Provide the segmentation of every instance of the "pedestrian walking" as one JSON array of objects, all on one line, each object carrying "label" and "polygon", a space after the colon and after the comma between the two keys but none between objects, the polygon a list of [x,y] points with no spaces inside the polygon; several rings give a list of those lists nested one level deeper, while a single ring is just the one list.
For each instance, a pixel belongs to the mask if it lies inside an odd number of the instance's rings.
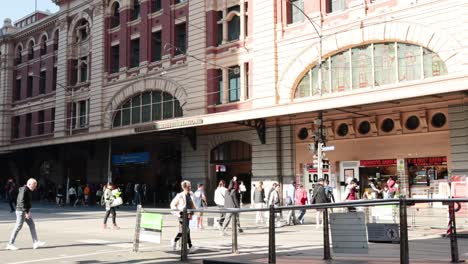
[{"label": "pedestrian walking", "polygon": [[393,199],[395,195],[396,190],[395,185],[396,185],[396,181],[395,181],[393,176],[390,176],[388,180],[387,179],[387,184],[389,192],[388,196],[389,196],[390,199]]},{"label": "pedestrian walking", "polygon": [[104,197],[106,212],[103,223],[103,229],[107,229],[107,221],[111,213],[112,215],[113,228],[115,229],[120,229],[116,223],[116,207],[120,205],[113,202],[121,195],[119,194],[121,194],[119,189],[114,187],[113,183],[108,183],[104,192]]},{"label": "pedestrian walking", "polygon": [[77,199],[75,201],[74,206],[75,208],[77,204],[81,204],[83,207],[84,203],[84,195],[83,188],[79,185],[78,184],[76,192],[77,194]]},{"label": "pedestrian walking", "polygon": [[239,187],[240,197],[240,207],[244,206],[243,205],[244,196],[247,190],[245,185],[244,185],[243,181],[240,181]]},{"label": "pedestrian walking", "polygon": [[[205,194],[204,189],[204,185],[202,184],[198,184],[197,189],[197,190],[194,195],[195,199],[195,204],[196,208],[201,209],[207,207],[207,203]],[[204,229],[203,224],[203,212],[197,212],[197,229]]]},{"label": "pedestrian walking", "polygon": [[[217,189],[215,190],[214,199],[216,204],[219,209],[224,209],[225,199],[226,192],[227,188],[226,189],[224,180],[220,180],[222,181],[219,181]],[[225,213],[221,213],[220,217],[218,220],[218,224],[220,231],[222,227],[225,219]]]},{"label": "pedestrian walking", "polygon": [[71,206],[75,206],[75,202],[77,197],[76,189],[73,187],[75,186],[71,186],[68,191],[68,195],[69,201]]},{"label": "pedestrian walking", "polygon": [[[291,184],[286,184],[283,189],[284,191],[284,205],[287,206],[293,206],[294,204],[295,196],[296,182],[292,180]],[[286,223],[289,225],[294,225],[295,221],[295,215],[294,210],[288,210],[286,214]]]},{"label": "pedestrian walking", "polygon": [[[240,208],[239,197],[239,186],[237,180],[237,176],[234,176],[232,180],[230,182],[225,194],[225,202],[224,207],[227,209],[235,209]],[[239,217],[238,213],[227,213],[226,216],[223,226],[221,234],[226,236],[226,231],[233,217],[235,217],[237,221],[237,224],[239,232],[240,233],[244,232],[243,231],[240,225]]]},{"label": "pedestrian walking", "polygon": [[61,185],[59,185],[59,187],[57,189],[56,198],[56,202],[58,206],[62,206],[64,203],[65,192],[65,188]]},{"label": "pedestrian walking", "polygon": [[[268,207],[271,207],[272,204],[275,208],[276,207],[280,206],[280,194],[279,196],[280,190],[280,185],[276,183],[273,184],[274,188],[271,192],[268,201]],[[280,213],[276,213],[275,216],[275,224],[277,227],[281,227],[281,215]]]},{"label": "pedestrian walking", "polygon": [[136,205],[140,205],[141,203],[141,185],[137,183],[134,186],[134,204]]},{"label": "pedestrian walking", "polygon": [[[260,181],[257,186],[254,190],[253,199],[254,204],[254,208],[259,209],[263,209],[265,204],[265,192],[263,187],[263,183],[264,182]],[[264,212],[262,211],[257,211],[256,214],[256,224],[263,224],[265,221],[264,216]]]},{"label": "pedestrian walking", "polygon": [[[308,192],[305,190],[303,185],[301,184],[298,189],[295,193],[295,201],[296,205],[305,205],[307,204],[309,200],[308,196]],[[297,219],[298,223],[303,224],[304,224],[304,218],[306,211],[305,209],[301,209],[300,212],[300,213]]]},{"label": "pedestrian walking", "polygon": [[10,213],[11,213],[15,212],[16,202],[17,201],[18,189],[13,179],[9,178],[8,180],[5,190],[6,188],[6,193],[8,202],[10,207]]},{"label": "pedestrian walking", "polygon": [[100,184],[97,189],[96,192],[96,199],[98,205],[99,203],[100,205],[101,201],[103,194],[103,188],[102,184]]},{"label": "pedestrian walking", "polygon": [[88,184],[86,184],[84,189],[83,190],[84,198],[84,202],[85,206],[88,206],[89,205],[91,190]]},{"label": "pedestrian walking", "polygon": [[324,187],[326,195],[329,201],[330,202],[331,202],[335,203],[335,199],[333,189],[334,188],[330,186],[329,181],[330,180],[325,180],[324,183]]},{"label": "pedestrian walking", "polygon": [[26,222],[30,230],[33,243],[33,249],[36,249],[45,245],[45,242],[38,240],[37,234],[34,222],[32,216],[31,212],[32,202],[32,193],[37,187],[37,181],[31,177],[27,182],[27,184],[19,189],[17,200],[16,211],[16,224],[12,232],[9,242],[6,247],[7,250],[17,250],[18,248],[14,245],[16,238],[24,223]]},{"label": "pedestrian walking", "polygon": [[[311,203],[314,204],[319,204],[328,203],[330,202],[327,196],[324,185],[324,181],[321,177],[313,190],[313,195]],[[316,212],[316,228],[318,229],[321,224],[320,221],[323,210],[324,209],[317,209]]]},{"label": "pedestrian walking", "polygon": [[[175,237],[171,241],[171,248],[175,251],[177,248],[177,242],[182,238],[183,232],[183,209],[197,209],[194,202],[195,198],[194,195],[191,191],[191,183],[186,180],[181,183],[182,191],[175,196],[171,202],[170,207],[174,210],[179,210],[172,213],[178,217],[179,224],[179,228],[178,232]],[[198,248],[194,247],[191,240],[189,223],[187,221],[187,242],[189,249],[189,253],[194,253]],[[190,220],[192,217],[192,213],[188,213],[188,219]]]}]

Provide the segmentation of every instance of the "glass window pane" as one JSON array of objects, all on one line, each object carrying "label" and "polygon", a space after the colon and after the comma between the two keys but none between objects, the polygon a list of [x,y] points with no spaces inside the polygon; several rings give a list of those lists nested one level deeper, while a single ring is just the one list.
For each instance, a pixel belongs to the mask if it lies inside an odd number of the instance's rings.
[{"label": "glass window pane", "polygon": [[130,106],[130,101],[127,101],[122,107],[122,126],[125,126],[130,124],[130,115],[131,111]]},{"label": "glass window pane", "polygon": [[300,81],[295,94],[295,98],[299,98],[308,97],[310,96],[310,72],[311,71],[307,72],[301,81]]},{"label": "glass window pane", "polygon": [[327,59],[327,60],[323,62],[321,71],[322,73],[322,85],[321,90],[322,88],[322,94],[328,94],[330,91],[330,83],[329,76],[330,70],[329,63],[329,59]]},{"label": "glass window pane", "polygon": [[223,71],[220,69],[219,68],[216,72],[216,77],[218,81],[218,94],[215,95],[215,98],[217,98],[217,104],[222,104],[223,100],[223,95],[224,97],[223,90]]},{"label": "glass window pane", "polygon": [[121,125],[121,112],[122,114],[121,110],[117,110],[117,112],[115,114],[113,123],[113,127],[120,127]]},{"label": "glass window pane", "polygon": [[332,82],[332,93],[344,91],[350,89],[350,65],[349,50],[344,52],[337,54],[331,57]]},{"label": "glass window pane", "polygon": [[152,120],[154,121],[163,119],[162,118],[162,103],[161,92],[159,91],[153,91],[152,94]]},{"label": "glass window pane", "polygon": [[167,93],[163,93],[163,119],[169,119],[174,117],[174,111],[173,106],[174,108],[174,103],[172,95],[171,95]]},{"label": "glass window pane", "polygon": [[304,20],[304,16],[301,10],[304,10],[304,0],[292,0],[291,3],[291,22],[294,23],[302,22]]},{"label": "glass window pane", "polygon": [[423,60],[424,68],[424,78],[427,78],[437,76],[446,75],[447,73],[446,65],[445,64],[436,53],[424,48],[423,50],[423,54],[424,62]]},{"label": "glass window pane", "polygon": [[400,43],[398,43],[398,60],[399,70],[398,74],[399,78],[399,81],[408,81],[421,79],[421,53],[420,55],[421,50],[419,46],[412,45]]},{"label": "glass window pane", "polygon": [[147,122],[151,121],[151,92],[146,92],[142,94],[142,122]]},{"label": "glass window pane", "polygon": [[79,121],[80,127],[85,127],[86,125],[86,118],[87,114],[86,101],[80,101],[80,105]]},{"label": "glass window pane", "polygon": [[238,40],[240,36],[240,17],[236,15],[234,15],[231,20],[231,21],[228,22],[228,39],[229,41]]},{"label": "glass window pane", "polygon": [[366,45],[368,46],[363,46],[351,49],[352,55],[352,72],[353,88],[363,88],[367,87],[372,86],[372,54],[371,45]]},{"label": "glass window pane", "polygon": [[374,44],[374,59],[375,81],[375,86],[378,86],[396,82],[396,64],[395,47],[395,43],[387,43],[383,44]]},{"label": "glass window pane", "polygon": [[183,115],[183,111],[180,105],[180,103],[176,98],[174,101],[175,115],[175,117],[182,117]]},{"label": "glass window pane", "polygon": [[312,82],[311,80],[312,90],[312,95],[319,95],[318,75],[319,71],[318,72],[318,67],[314,67],[311,71],[311,76]]},{"label": "glass window pane", "polygon": [[136,124],[142,122],[140,121],[141,109],[141,99],[140,95],[138,95],[132,98],[132,124]]},{"label": "glass window pane", "polygon": [[232,102],[239,101],[240,97],[240,68],[238,67],[231,67],[233,68],[229,68],[229,102]]}]

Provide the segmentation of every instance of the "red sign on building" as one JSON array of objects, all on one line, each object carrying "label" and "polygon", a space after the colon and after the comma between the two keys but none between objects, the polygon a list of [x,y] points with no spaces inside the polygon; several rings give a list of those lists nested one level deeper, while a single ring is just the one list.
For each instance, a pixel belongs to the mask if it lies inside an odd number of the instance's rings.
[{"label": "red sign on building", "polygon": [[380,160],[361,160],[360,162],[360,166],[363,167],[372,167],[389,166],[396,166],[397,162],[397,160],[395,159],[382,159]]},{"label": "red sign on building", "polygon": [[410,164],[412,164],[416,166],[430,166],[445,165],[447,161],[447,158],[445,157],[428,157],[424,158],[411,158],[407,159],[407,163]]}]

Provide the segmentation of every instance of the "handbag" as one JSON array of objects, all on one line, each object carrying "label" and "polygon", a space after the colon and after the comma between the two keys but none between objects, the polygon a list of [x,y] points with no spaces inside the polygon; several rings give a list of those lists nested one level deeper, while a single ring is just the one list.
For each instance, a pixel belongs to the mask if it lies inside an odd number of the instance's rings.
[{"label": "handbag", "polygon": [[123,201],[121,197],[116,197],[118,198],[115,198],[112,202],[110,206],[113,207],[119,206],[123,204]]}]

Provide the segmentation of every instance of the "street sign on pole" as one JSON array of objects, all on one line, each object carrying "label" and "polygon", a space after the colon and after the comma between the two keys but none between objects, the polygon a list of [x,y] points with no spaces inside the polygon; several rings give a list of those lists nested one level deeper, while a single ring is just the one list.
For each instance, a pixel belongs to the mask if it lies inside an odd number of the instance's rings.
[{"label": "street sign on pole", "polygon": [[334,151],[335,150],[335,146],[324,146],[323,148],[322,146],[322,151],[326,152],[329,151]]}]

